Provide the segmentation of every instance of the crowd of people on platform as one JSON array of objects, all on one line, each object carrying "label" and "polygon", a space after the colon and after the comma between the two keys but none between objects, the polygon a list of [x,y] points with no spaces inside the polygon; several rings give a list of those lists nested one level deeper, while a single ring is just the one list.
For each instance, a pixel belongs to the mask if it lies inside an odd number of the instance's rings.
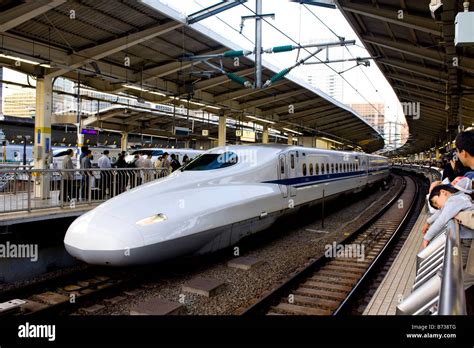
[{"label": "crowd of people on platform", "polygon": [[[72,149],[68,149],[62,163],[63,175],[63,183],[60,197],[63,202],[70,201],[75,198],[83,199],[88,197],[88,193],[91,186],[91,181],[94,180],[94,186],[100,189],[100,197],[93,197],[96,199],[103,199],[106,195],[110,196],[114,188],[116,194],[124,192],[128,187],[132,188],[139,185],[144,182],[148,182],[156,178],[166,176],[190,162],[190,158],[184,154],[181,164],[177,155],[165,152],[154,161],[151,154],[141,153],[135,154],[132,161],[127,162],[125,150],[119,153],[115,162],[112,162],[109,150],[104,150],[97,164],[98,168],[103,169],[117,168],[120,169],[145,169],[142,171],[117,171],[115,180],[112,179],[112,172],[105,170],[100,172],[100,178],[96,183],[92,171],[83,171],[79,184],[75,179],[73,169],[75,169],[72,159],[74,153]],[[93,169],[92,161],[93,157],[92,152],[87,146],[82,146],[79,161],[81,169]]]},{"label": "crowd of people on platform", "polygon": [[428,197],[428,207],[431,213],[426,222],[422,228],[422,232],[424,236],[423,243],[424,248],[443,231],[448,221],[454,218],[461,224],[469,228],[469,229],[461,229],[461,239],[473,239],[474,233],[470,229],[474,229],[474,207],[472,199],[474,198],[472,183],[474,176],[474,131],[465,131],[459,133],[455,141],[456,149],[446,155],[443,159],[444,162],[442,180],[433,182],[430,187]]}]

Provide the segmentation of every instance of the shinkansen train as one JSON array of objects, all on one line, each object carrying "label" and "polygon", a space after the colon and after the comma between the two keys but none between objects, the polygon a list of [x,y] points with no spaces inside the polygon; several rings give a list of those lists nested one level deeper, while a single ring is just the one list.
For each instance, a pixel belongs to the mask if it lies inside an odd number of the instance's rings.
[{"label": "shinkansen train", "polygon": [[389,163],[386,157],[354,152],[345,152],[281,145],[256,145],[219,147],[209,150],[169,176],[135,188],[109,200],[75,220],[68,229],[64,241],[67,251],[73,256],[90,264],[122,266],[151,263],[187,255],[198,255],[215,251],[233,245],[246,236],[266,229],[282,216],[303,206],[316,203],[324,197],[335,197],[342,194],[359,191],[386,179],[389,174]]}]

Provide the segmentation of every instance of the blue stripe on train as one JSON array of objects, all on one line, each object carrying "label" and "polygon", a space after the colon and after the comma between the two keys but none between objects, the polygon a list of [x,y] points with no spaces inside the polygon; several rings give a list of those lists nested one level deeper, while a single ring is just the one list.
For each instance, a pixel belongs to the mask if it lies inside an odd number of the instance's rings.
[{"label": "blue stripe on train", "polygon": [[[343,179],[362,176],[366,175],[365,171],[358,171],[356,172],[338,173],[318,175],[309,176],[292,178],[267,181],[262,183],[269,183],[290,186],[302,187],[329,182],[336,181]],[[371,172],[384,170],[389,168],[387,167],[383,168],[379,168],[370,170]]]}]

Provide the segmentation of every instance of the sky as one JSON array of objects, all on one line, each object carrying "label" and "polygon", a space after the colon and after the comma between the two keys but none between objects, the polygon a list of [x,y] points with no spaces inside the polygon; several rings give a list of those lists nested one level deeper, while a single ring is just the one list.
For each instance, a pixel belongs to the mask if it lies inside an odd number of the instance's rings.
[{"label": "sky", "polygon": [[[345,50],[344,58],[357,57],[369,57],[370,55],[365,48],[339,10],[308,5],[304,6],[288,0],[263,0],[263,14],[275,13],[275,19],[266,18],[273,26],[263,21],[263,47],[267,48],[281,45],[303,43],[312,41],[327,42],[339,41],[337,36],[341,36],[348,40],[356,40],[356,45],[330,49],[329,58],[333,57],[338,58],[343,54],[339,50]],[[343,103],[385,103],[385,121],[406,122],[401,106],[393,90],[375,63],[371,61],[370,67],[355,67],[342,74],[348,82],[343,81],[344,87]],[[246,20],[241,34],[239,33],[241,21],[241,16],[253,15],[255,10],[255,0],[250,0],[243,5],[238,6],[199,22],[246,49],[254,49],[255,27],[254,20]],[[186,15],[190,14],[219,2],[218,0],[159,0],[163,3]],[[294,64],[297,57],[297,50],[291,52],[274,54],[265,54],[263,60],[283,69]],[[316,67],[315,65],[308,65],[295,68],[291,73],[303,79],[308,70]],[[344,69],[356,66],[355,62],[345,62]],[[326,60],[326,51],[317,54],[322,60]],[[337,72],[341,72],[340,65],[330,64]],[[300,55],[300,59],[310,53],[302,51]],[[320,69],[330,70],[329,66],[317,67]],[[328,26],[327,27],[318,20],[315,15]],[[309,61],[317,61],[315,58]]]}]

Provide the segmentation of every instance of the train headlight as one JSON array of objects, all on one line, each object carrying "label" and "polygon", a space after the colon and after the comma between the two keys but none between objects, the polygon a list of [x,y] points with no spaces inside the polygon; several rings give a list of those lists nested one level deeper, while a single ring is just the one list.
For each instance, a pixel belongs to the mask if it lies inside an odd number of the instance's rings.
[{"label": "train headlight", "polygon": [[164,214],[160,213],[143,219],[136,222],[137,225],[144,226],[150,225],[167,220],[167,216]]}]

